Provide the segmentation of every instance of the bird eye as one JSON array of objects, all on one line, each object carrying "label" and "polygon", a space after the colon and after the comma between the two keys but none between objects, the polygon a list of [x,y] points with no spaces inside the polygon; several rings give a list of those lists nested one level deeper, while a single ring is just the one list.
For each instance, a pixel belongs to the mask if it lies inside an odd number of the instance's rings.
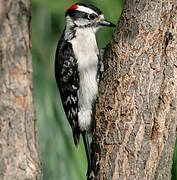
[{"label": "bird eye", "polygon": [[93,13],[88,15],[88,19],[93,20],[98,17],[97,16],[97,15]]}]

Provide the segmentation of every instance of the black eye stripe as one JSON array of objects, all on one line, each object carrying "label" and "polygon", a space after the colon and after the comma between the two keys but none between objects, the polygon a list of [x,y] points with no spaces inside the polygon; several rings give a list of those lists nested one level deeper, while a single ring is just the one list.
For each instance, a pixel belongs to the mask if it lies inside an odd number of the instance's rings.
[{"label": "black eye stripe", "polygon": [[68,15],[74,19],[75,19],[75,20],[80,18],[92,20],[98,17],[97,15],[93,13],[91,14],[90,14],[80,11],[73,9],[68,11],[67,11],[65,15],[66,17]]},{"label": "black eye stripe", "polygon": [[83,12],[72,9],[72,10],[67,11],[65,15],[66,17],[68,15],[74,19],[84,18],[87,19],[88,15],[88,13]]}]

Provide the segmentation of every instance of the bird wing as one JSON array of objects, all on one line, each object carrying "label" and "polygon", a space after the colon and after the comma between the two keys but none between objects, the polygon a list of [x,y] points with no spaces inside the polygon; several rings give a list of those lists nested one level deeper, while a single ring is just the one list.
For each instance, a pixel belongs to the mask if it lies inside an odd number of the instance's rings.
[{"label": "bird wing", "polygon": [[77,146],[79,142],[80,131],[78,123],[78,97],[79,81],[79,77],[77,67],[77,61],[74,55],[72,44],[68,42],[61,43],[61,40],[58,44],[56,52],[55,61],[55,74],[56,80],[60,94],[65,113],[68,120],[72,128],[73,132],[73,136],[76,147]]}]

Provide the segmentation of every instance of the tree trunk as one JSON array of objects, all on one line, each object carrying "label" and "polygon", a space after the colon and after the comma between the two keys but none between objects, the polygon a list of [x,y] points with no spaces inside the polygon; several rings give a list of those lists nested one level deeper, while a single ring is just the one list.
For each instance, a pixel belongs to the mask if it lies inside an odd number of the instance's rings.
[{"label": "tree trunk", "polygon": [[41,166],[40,160],[39,158],[38,143],[36,139],[36,126],[33,101],[32,72],[32,62],[30,40],[30,31],[29,27],[30,21],[30,4],[29,0],[0,0],[0,180],[11,180],[38,179],[42,179]]},{"label": "tree trunk", "polygon": [[96,107],[96,127],[94,132],[93,147],[93,166],[92,179],[119,180],[131,180],[135,179],[142,180],[146,179],[151,180],[170,180],[171,176],[171,172],[172,158],[176,134],[177,110],[176,112],[177,92],[177,0],[155,0],[151,1],[143,0],[126,0],[122,15],[119,21],[111,42],[106,53],[106,68],[99,86],[99,95]]}]

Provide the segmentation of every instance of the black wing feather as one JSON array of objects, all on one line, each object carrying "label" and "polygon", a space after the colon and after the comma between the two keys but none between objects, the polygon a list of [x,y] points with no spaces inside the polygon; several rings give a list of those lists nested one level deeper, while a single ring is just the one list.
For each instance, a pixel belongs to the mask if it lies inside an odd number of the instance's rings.
[{"label": "black wing feather", "polygon": [[79,79],[77,67],[77,61],[74,55],[72,44],[63,39],[59,41],[56,52],[55,63],[55,76],[58,87],[63,105],[66,116],[72,128],[73,132],[73,136],[76,147],[77,146],[79,142],[80,131],[78,123],[78,97],[77,92],[79,88]]}]

